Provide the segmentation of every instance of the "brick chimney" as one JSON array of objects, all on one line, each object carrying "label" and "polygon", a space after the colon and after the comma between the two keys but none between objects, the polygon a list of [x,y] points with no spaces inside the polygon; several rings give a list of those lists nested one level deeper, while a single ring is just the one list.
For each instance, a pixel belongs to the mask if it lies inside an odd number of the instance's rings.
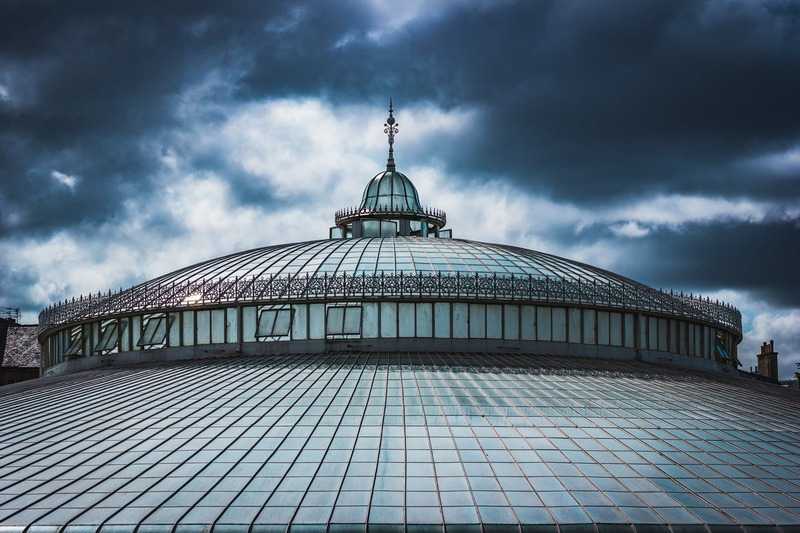
[{"label": "brick chimney", "polygon": [[778,369],[777,358],[778,354],[774,349],[774,341],[770,339],[769,343],[766,342],[762,343],[761,351],[757,356],[758,361],[757,366],[757,373],[763,376],[778,380]]}]

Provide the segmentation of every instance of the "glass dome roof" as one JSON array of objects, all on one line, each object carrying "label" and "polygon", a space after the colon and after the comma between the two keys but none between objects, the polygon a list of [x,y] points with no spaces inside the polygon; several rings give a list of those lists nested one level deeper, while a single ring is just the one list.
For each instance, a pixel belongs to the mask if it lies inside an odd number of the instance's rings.
[{"label": "glass dome roof", "polygon": [[[346,210],[335,215],[340,237],[252,249],[198,263],[116,293],[100,294],[46,309],[40,316],[40,324],[46,326],[94,316],[106,316],[111,310],[124,311],[154,307],[160,309],[182,307],[200,301],[262,301],[298,298],[421,296],[444,298],[454,295],[496,301],[500,298],[525,298],[529,301],[587,303],[630,310],[645,310],[708,321],[730,327],[741,337],[741,316],[735,309],[698,298],[657,291],[627,278],[589,265],[524,248],[443,237],[439,231],[446,223],[444,212],[422,208],[416,188],[407,176],[396,170],[393,151],[394,135],[399,131],[390,102],[389,115],[384,125],[389,141],[387,168],[373,177],[365,188],[359,209]],[[378,237],[368,237],[358,218],[380,223]],[[396,229],[384,234],[384,219]]]},{"label": "glass dome roof", "polygon": [[447,299],[447,294],[460,294],[493,302],[500,296],[526,298],[550,302],[594,303],[629,310],[647,310],[712,322],[741,334],[741,315],[734,308],[702,299],[659,291],[625,277],[587,264],[524,248],[465,240],[401,236],[377,238],[328,239],[257,248],[201,262],[115,293],[76,300],[44,310],[40,316],[40,328],[94,316],[106,316],[114,310],[179,307],[196,303],[195,297],[205,301],[245,301],[321,297],[415,295],[424,293],[430,297]]},{"label": "glass dome roof", "polygon": [[414,237],[394,237],[390,238],[374,238],[322,240],[259,248],[213,259],[174,272],[152,281],[162,283],[181,283],[196,279],[228,279],[247,277],[265,278],[298,274],[314,276],[331,275],[391,274],[403,272],[408,274],[433,273],[471,275],[530,275],[538,279],[557,278],[626,286],[640,285],[633,281],[598,268],[548,254],[511,246],[456,239],[437,239]]},{"label": "glass dome roof", "polygon": [[680,533],[794,531],[800,522],[800,403],[788,390],[745,379],[711,380],[706,374],[665,369],[643,363],[511,354],[397,354],[350,352],[308,356],[235,357],[114,369],[19,385],[0,396],[1,523],[5,532],[178,532],[223,531],[227,533],[308,532],[571,532]]},{"label": "glass dome roof", "polygon": [[421,213],[422,209],[417,191],[413,184],[407,176],[395,170],[386,170],[373,177],[365,188],[360,206],[361,210]]}]

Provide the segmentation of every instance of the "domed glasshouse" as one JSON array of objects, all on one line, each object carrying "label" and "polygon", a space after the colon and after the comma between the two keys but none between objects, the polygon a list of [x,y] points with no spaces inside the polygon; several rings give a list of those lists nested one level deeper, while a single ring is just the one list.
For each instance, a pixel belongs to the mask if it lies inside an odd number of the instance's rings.
[{"label": "domed glasshouse", "polygon": [[339,210],[325,240],[260,247],[198,263],[124,290],[80,297],[45,309],[39,317],[44,379],[0,389],[0,532],[171,532],[474,531],[695,531],[796,530],[800,524],[800,404],[791,393],[738,373],[737,346],[743,336],[738,310],[704,298],[657,290],[602,269],[529,249],[453,238],[443,211],[423,206],[411,179],[396,170],[393,147],[398,128],[391,108],[384,128],[390,141],[387,167],[368,182],[359,206]]}]

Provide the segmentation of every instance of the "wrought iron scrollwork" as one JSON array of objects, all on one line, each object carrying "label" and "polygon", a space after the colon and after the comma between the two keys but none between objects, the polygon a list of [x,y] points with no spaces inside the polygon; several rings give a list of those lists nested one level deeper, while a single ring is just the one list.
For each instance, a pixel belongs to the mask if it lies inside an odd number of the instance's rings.
[{"label": "wrought iron scrollwork", "polygon": [[705,298],[656,290],[644,286],[619,283],[589,283],[564,278],[517,275],[507,276],[480,274],[410,273],[382,273],[376,274],[358,274],[289,275],[265,278],[207,279],[194,280],[183,283],[167,282],[149,282],[126,290],[82,296],[44,309],[39,316],[40,332],[67,324],[129,313],[187,309],[197,306],[209,306],[222,303],[235,304],[353,299],[409,298],[471,300],[541,304],[592,306],[631,312],[648,312],[704,322],[741,334],[741,313],[734,307]]}]

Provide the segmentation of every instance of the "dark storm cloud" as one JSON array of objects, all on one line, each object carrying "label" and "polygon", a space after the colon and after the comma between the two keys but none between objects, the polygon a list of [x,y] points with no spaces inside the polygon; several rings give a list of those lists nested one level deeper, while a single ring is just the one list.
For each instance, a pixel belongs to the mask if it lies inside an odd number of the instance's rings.
[{"label": "dark storm cloud", "polygon": [[[791,1],[742,2],[652,1],[590,2],[563,0],[454,5],[437,14],[426,11],[396,31],[380,31],[389,23],[356,2],[272,2],[224,4],[217,2],[4,2],[0,9],[0,81],[10,95],[0,102],[0,211],[0,238],[23,233],[43,236],[60,229],[113,220],[123,199],[153,196],[159,190],[157,153],[174,132],[220,123],[237,104],[281,96],[319,96],[334,103],[383,102],[390,93],[403,105],[427,100],[447,108],[462,106],[480,110],[480,122],[456,145],[449,137],[417,154],[420,163],[433,156],[446,163],[453,179],[495,175],[582,207],[661,192],[753,198],[765,201],[800,202],[798,166],[781,170],[748,162],[800,144],[800,3]],[[776,301],[797,302],[797,281],[774,250],[768,264],[757,262],[749,250],[771,240],[789,250],[800,246],[789,224],[707,224],[680,233],[664,230],[635,241],[619,240],[633,252],[642,269],[628,273],[657,285],[729,287],[760,291]],[[270,193],[230,167],[221,156],[202,152],[190,160],[194,171],[215,170],[236,184],[235,195],[243,202],[270,202]],[[179,115],[180,98],[215,72],[227,90],[205,96],[223,104],[215,114]],[[74,192],[51,179],[53,170],[80,177]]]},{"label": "dark storm cloud", "polygon": [[800,277],[797,269],[800,264],[800,225],[796,222],[771,221],[761,224],[739,223],[717,224],[707,226],[691,225],[680,232],[662,230],[652,234],[638,246],[632,246],[631,253],[638,259],[632,262],[640,279],[651,279],[659,285],[669,287],[686,287],[687,280],[692,280],[691,288],[706,291],[728,289],[751,291],[757,296],[786,307],[800,307]]},{"label": "dark storm cloud", "polygon": [[618,264],[608,266],[613,270],[654,287],[708,293],[729,289],[749,292],[753,297],[771,302],[778,307],[800,307],[800,277],[796,266],[800,263],[800,224],[796,221],[770,220],[758,224],[746,222],[692,223],[681,225],[680,229],[656,228],[643,237],[631,238],[615,236],[607,225],[593,225],[576,234],[561,233],[560,241],[572,240],[574,246],[588,246],[602,239],[617,252]]},{"label": "dark storm cloud", "polygon": [[[5,204],[24,214],[20,225],[27,232],[50,231],[90,220],[104,220],[115,215],[120,198],[153,193],[149,183],[158,168],[157,145],[162,135],[180,124],[176,111],[182,93],[216,70],[229,77],[247,68],[249,44],[260,39],[268,41],[264,26],[287,15],[287,8],[277,3],[261,3],[251,9],[242,4],[236,13],[228,13],[220,3],[191,2],[143,5],[139,3],[52,3],[16,2],[0,6],[0,83],[8,90],[9,98],[0,102],[0,182],[0,207]],[[73,193],[50,177],[54,170],[79,177],[81,185]],[[0,216],[0,236],[16,228],[5,216]]]},{"label": "dark storm cloud", "polygon": [[[448,16],[413,25],[377,43],[363,37],[333,51],[327,32],[295,32],[279,54],[268,48],[257,50],[255,67],[244,76],[242,90],[252,95],[317,90],[323,87],[342,98],[370,98],[392,92],[405,99],[430,99],[444,105],[477,105],[486,111],[485,120],[470,146],[450,160],[461,172],[491,171],[573,201],[591,202],[621,195],[639,195],[645,189],[800,198],[800,179],[779,179],[767,169],[743,169],[739,163],[749,158],[786,149],[800,142],[800,104],[800,13],[795,2],[559,2],[503,3],[486,10],[467,7],[451,11]],[[298,62],[312,68],[298,70]]]},{"label": "dark storm cloud", "polygon": [[139,182],[154,172],[153,153],[144,148],[175,122],[176,99],[188,88],[216,70],[235,88],[235,97],[243,100],[286,95],[323,95],[337,101],[381,100],[392,92],[402,101],[431,100],[445,106],[476,106],[485,111],[483,122],[461,151],[443,146],[453,169],[463,173],[492,172],[574,202],[591,202],[661,190],[800,199],[800,177],[777,179],[770,170],[742,167],[740,160],[785,149],[800,141],[798,120],[800,85],[800,22],[794,2],[741,3],[671,1],[657,2],[503,2],[489,8],[455,7],[440,16],[423,16],[399,30],[374,39],[366,32],[380,22],[355,3],[238,6],[230,12],[216,3],[116,4],[12,3],[2,9],[0,61],[10,72],[7,84],[20,106],[0,105],[0,138],[16,147],[6,149],[1,170],[11,204],[24,205],[34,189],[34,205],[47,207],[47,216],[28,209],[27,227],[55,227],[74,221],[77,201],[48,177],[54,168],[92,183],[84,216],[106,217],[114,210],[105,199],[126,182]]},{"label": "dark storm cloud", "polygon": [[5,266],[0,261],[0,281],[2,281],[2,290],[0,290],[0,306],[7,306],[16,308],[20,308],[23,312],[35,313],[39,310],[35,303],[30,301],[30,297],[27,288],[36,283],[37,279],[35,275],[29,272],[23,271],[13,271]]}]

